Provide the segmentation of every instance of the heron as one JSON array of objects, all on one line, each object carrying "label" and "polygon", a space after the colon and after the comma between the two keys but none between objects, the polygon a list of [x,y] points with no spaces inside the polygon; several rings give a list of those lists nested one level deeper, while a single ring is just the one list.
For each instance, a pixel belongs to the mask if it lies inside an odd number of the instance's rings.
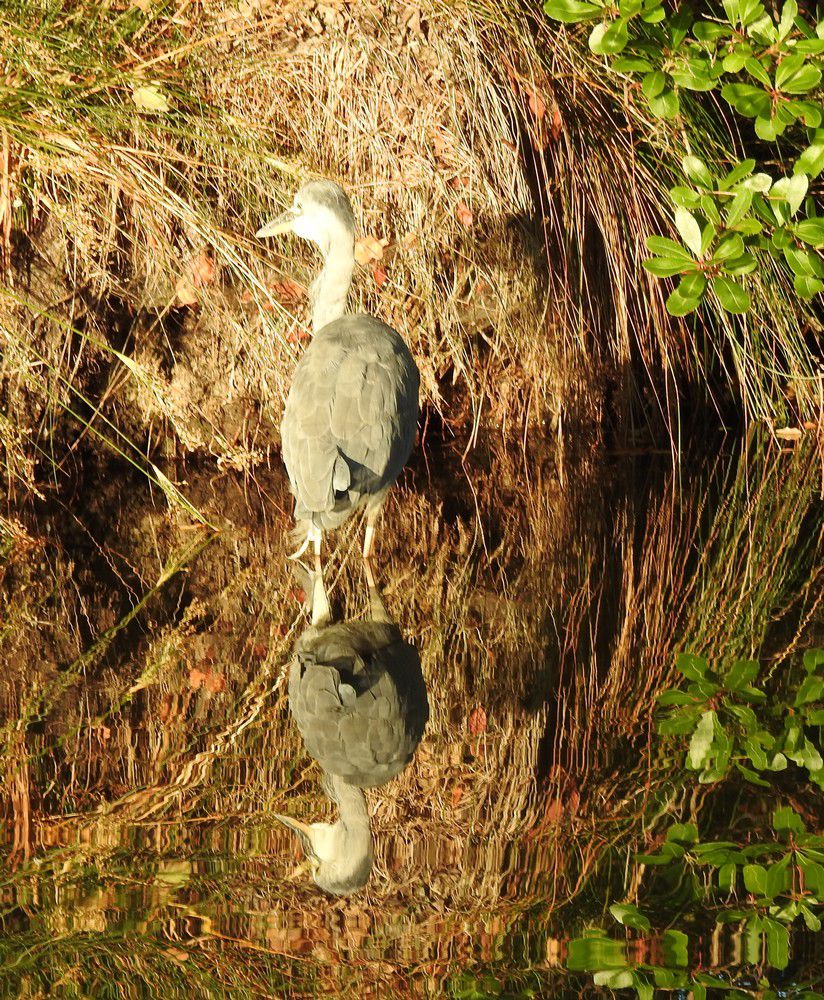
[{"label": "heron", "polygon": [[390,618],[370,570],[367,574],[369,590],[369,619],[332,624],[321,575],[315,572],[311,587],[312,623],[296,643],[289,674],[289,706],[309,754],[319,762],[324,773],[323,788],[336,804],[340,815],[335,823],[305,823],[279,813],[276,818],[300,837],[316,884],[330,895],[347,895],[364,887],[370,875],[373,861],[373,843],[364,788],[381,786],[396,776],[409,764],[422,737],[430,713],[418,650],[403,639],[396,623]]},{"label": "heron", "polygon": [[412,450],[418,418],[419,372],[406,343],[394,329],[368,314],[344,315],[354,268],[354,217],[350,200],[342,188],[331,180],[312,180],[298,189],[291,207],[257,231],[258,239],[290,232],[317,245],[323,258],[323,267],[309,288],[313,337],[296,368],[281,424],[282,452],[295,502],[294,558],[299,558],[312,543],[316,571],[320,571],[322,532],[339,527],[357,510],[365,507],[366,519],[362,555],[367,560],[372,554],[377,519],[387,495],[407,461]]}]

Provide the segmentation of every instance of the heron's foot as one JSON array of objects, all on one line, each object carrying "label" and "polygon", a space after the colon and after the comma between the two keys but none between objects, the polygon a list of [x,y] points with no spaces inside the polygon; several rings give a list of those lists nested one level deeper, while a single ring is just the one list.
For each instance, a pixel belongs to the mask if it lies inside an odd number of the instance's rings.
[{"label": "heron's foot", "polygon": [[296,551],[288,555],[287,558],[297,562],[302,565],[300,562],[300,558],[307,550],[311,540],[307,537]]},{"label": "heron's foot", "polygon": [[305,553],[311,544],[314,548],[315,554],[319,556],[322,535],[321,530],[311,522],[301,521],[290,535],[293,542],[300,539],[301,543],[298,549],[287,557],[292,560],[299,560],[301,556]]}]

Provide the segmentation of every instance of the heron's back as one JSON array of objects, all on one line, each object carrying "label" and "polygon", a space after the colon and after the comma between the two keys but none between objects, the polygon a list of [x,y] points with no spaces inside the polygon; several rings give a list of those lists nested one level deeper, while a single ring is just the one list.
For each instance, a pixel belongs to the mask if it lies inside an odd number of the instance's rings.
[{"label": "heron's back", "polygon": [[406,344],[397,332],[373,317],[364,314],[340,317],[317,332],[297,365],[281,425],[282,450],[296,504],[296,519],[313,521],[321,528],[337,527],[359,505],[385,493],[399,475],[413,448],[418,414],[419,372]]},{"label": "heron's back", "polygon": [[310,631],[299,640],[290,669],[289,686],[290,708],[310,754],[327,771],[358,787],[380,786],[398,774],[411,760],[423,734],[428,717],[428,703],[417,649],[403,640],[396,626],[373,622],[350,622]]}]

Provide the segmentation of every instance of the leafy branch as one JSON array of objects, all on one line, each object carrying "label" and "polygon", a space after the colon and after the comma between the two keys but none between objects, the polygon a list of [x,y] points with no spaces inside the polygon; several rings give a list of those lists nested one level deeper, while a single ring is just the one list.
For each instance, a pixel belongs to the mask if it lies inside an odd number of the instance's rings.
[{"label": "leafy branch", "polygon": [[608,58],[611,70],[633,79],[637,93],[656,117],[673,120],[681,115],[681,91],[705,92],[719,88],[722,99],[740,116],[752,120],[756,137],[771,143],[791,128],[803,135],[795,144],[804,147],[786,175],[775,179],[751,158],[731,163],[719,177],[696,155],[685,156],[681,163],[685,183],[671,188],[675,226],[682,242],[651,235],[646,246],[654,256],[643,264],[656,277],[681,277],[666,303],[671,315],[682,316],[696,310],[709,290],[723,309],[732,314],[748,313],[752,301],[741,279],[770,259],[789,269],[797,295],[807,300],[824,290],[824,265],[817,250],[824,246],[824,222],[808,194],[810,183],[824,168],[824,134],[821,102],[816,95],[821,85],[824,48],[824,22],[810,23],[799,15],[796,0],[786,0],[777,20],[756,0],[723,0],[724,18],[698,18],[683,4],[670,13],[660,0],[547,0],[543,8],[549,17],[567,24],[597,20],[589,35],[589,49]]}]

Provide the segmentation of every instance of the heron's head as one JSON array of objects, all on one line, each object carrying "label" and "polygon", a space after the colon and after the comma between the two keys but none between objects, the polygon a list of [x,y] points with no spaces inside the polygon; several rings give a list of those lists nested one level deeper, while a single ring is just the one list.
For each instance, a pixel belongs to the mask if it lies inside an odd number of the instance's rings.
[{"label": "heron's head", "polygon": [[276,814],[276,818],[295,833],[301,842],[310,867],[315,884],[326,893],[338,896],[348,895],[361,889],[367,882],[371,873],[373,858],[371,834],[368,827],[352,829],[340,821],[334,824],[324,823],[307,824],[287,816]]},{"label": "heron's head", "polygon": [[329,180],[319,180],[306,183],[296,193],[292,206],[273,220],[264,225],[256,234],[259,239],[289,232],[315,243],[325,255],[332,245],[344,241],[351,247],[354,239],[354,219],[351,204],[347,195],[339,185]]}]

